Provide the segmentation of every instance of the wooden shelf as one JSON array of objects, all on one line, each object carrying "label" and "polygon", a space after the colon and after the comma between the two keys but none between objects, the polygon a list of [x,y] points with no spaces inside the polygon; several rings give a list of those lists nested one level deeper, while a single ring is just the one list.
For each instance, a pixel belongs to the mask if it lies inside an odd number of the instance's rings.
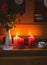
[{"label": "wooden shelf", "polygon": [[28,48],[26,49],[19,49],[7,50],[1,50],[0,48],[0,57],[17,57],[30,56],[47,56],[47,48],[42,48],[44,49],[40,48],[42,49],[38,48],[29,48],[31,49]]}]

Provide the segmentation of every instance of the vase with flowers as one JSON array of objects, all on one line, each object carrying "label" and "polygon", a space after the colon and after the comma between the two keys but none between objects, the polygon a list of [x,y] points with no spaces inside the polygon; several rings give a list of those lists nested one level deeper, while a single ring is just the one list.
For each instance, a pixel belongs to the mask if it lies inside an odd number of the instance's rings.
[{"label": "vase with flowers", "polygon": [[5,41],[5,45],[3,47],[4,50],[9,50],[13,49],[13,46],[9,43],[13,43],[12,42],[10,31],[13,26],[16,27],[15,24],[15,20],[16,18],[14,14],[8,15],[6,15],[2,14],[4,15],[0,14],[1,15],[0,22],[1,20],[0,25],[6,28],[6,34]]}]

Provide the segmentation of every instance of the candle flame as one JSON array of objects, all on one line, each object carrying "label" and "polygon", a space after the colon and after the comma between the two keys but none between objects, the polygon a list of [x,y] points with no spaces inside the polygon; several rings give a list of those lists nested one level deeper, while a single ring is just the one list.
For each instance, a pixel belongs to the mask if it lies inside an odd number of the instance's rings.
[{"label": "candle flame", "polygon": [[34,36],[32,35],[29,37],[34,38]]},{"label": "candle flame", "polygon": [[35,38],[34,37],[30,31],[28,34],[31,38]]},{"label": "candle flame", "polygon": [[29,32],[28,35],[31,36],[31,32]]},{"label": "candle flame", "polygon": [[15,36],[17,40],[19,38],[18,33],[17,31],[16,33],[16,36]]}]

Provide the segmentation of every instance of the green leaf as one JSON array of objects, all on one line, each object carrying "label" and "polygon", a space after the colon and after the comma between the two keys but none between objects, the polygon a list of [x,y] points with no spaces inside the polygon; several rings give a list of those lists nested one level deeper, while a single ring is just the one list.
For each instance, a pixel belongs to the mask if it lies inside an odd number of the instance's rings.
[{"label": "green leaf", "polygon": [[6,30],[7,31],[13,27],[10,27],[7,25],[5,26]]}]

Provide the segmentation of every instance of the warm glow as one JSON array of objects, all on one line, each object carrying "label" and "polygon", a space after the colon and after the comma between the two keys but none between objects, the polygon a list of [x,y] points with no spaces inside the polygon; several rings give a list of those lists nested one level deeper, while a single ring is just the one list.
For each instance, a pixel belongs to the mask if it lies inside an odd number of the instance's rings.
[{"label": "warm glow", "polygon": [[[40,25],[16,25],[16,29],[14,28],[11,29],[11,35],[14,36],[33,36],[31,37],[35,36],[39,36],[43,35],[43,33],[42,26]],[[18,32],[18,33],[17,34],[17,32]]]},{"label": "warm glow", "polygon": [[34,38],[36,38],[32,35],[29,37]]},{"label": "warm glow", "polygon": [[29,32],[28,35],[31,36],[31,32]]},{"label": "warm glow", "polygon": [[31,38],[35,38],[34,37],[31,33],[30,31],[28,34],[28,36],[30,36]]},{"label": "warm glow", "polygon": [[13,38],[15,39],[19,39],[19,37],[17,36],[15,37]]},{"label": "warm glow", "polygon": [[18,32],[16,32],[16,37],[18,37]]}]

